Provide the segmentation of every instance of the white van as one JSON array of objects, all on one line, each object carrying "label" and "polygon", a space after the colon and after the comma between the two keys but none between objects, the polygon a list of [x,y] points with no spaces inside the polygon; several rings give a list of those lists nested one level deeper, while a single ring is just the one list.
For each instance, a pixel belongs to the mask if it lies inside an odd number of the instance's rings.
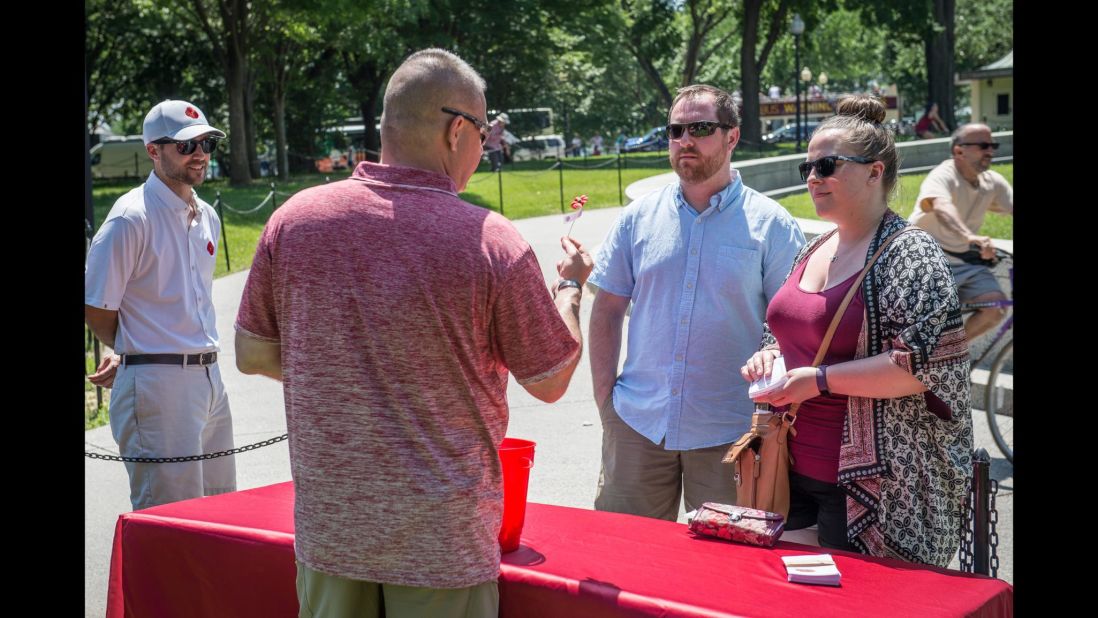
[{"label": "white van", "polygon": [[91,159],[91,170],[93,178],[146,178],[153,168],[152,162],[147,153],[142,136],[138,135],[108,137],[91,147],[90,151]]},{"label": "white van", "polygon": [[540,160],[554,158],[561,159],[564,155],[564,138],[559,135],[541,135],[528,138],[511,145],[513,161]]}]

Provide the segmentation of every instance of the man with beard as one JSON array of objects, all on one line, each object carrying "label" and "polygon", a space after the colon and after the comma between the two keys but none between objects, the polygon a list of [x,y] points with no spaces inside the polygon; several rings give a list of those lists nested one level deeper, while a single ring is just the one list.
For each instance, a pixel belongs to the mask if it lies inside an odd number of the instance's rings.
[{"label": "man with beard", "polygon": [[[728,163],[740,136],[738,110],[729,93],[708,85],[692,85],[679,90],[669,113],[669,158],[679,180],[630,204],[606,236],[590,281],[599,288],[592,310],[589,331],[594,392],[603,426],[602,466],[595,508],[676,521],[681,496],[689,512],[706,501],[735,503],[735,488],[730,469],[720,462],[729,445],[749,428],[753,406],[736,368],[759,348],[767,304],[782,284],[804,239],[793,217],[776,202],[747,187]],[[631,300],[632,307],[624,369],[618,374],[623,322]]]},{"label": "man with beard", "polygon": [[[956,281],[960,302],[965,303],[1004,300],[1005,296],[991,270],[995,254],[991,238],[977,234],[988,211],[1013,215],[1013,194],[1011,185],[1001,174],[988,170],[999,143],[993,142],[990,127],[979,122],[960,126],[952,135],[951,144],[952,157],[937,166],[922,183],[910,221],[926,230],[939,242],[946,254]],[[972,314],[964,324],[969,341],[995,326],[1003,318],[1003,309],[988,306]]]},{"label": "man with beard", "polygon": [[[145,182],[117,200],[89,247],[85,273],[85,321],[97,337],[116,352],[107,355],[89,380],[95,385],[113,389],[110,405],[111,428],[122,456],[156,458],[195,455],[233,449],[231,413],[217,363],[219,343],[211,294],[221,224],[213,208],[198,197],[193,188],[204,181],[211,154],[225,133],[209,125],[202,111],[187,101],[167,100],[156,105],[144,119],[143,139],[154,168]],[[235,459],[230,456],[201,461],[170,463],[126,463],[131,489],[131,502],[135,510],[186,499],[235,491]]]}]

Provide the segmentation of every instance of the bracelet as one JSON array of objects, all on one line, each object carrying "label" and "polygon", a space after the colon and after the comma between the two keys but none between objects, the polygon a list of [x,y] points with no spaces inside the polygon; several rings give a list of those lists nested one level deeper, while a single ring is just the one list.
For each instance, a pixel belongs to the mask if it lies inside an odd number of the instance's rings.
[{"label": "bracelet", "polygon": [[821,395],[830,396],[831,394],[828,388],[826,373],[827,365],[821,365],[816,368],[816,381],[818,389]]},{"label": "bracelet", "polygon": [[582,290],[581,284],[577,280],[573,279],[560,279],[555,290],[559,291],[566,288],[574,288]]}]

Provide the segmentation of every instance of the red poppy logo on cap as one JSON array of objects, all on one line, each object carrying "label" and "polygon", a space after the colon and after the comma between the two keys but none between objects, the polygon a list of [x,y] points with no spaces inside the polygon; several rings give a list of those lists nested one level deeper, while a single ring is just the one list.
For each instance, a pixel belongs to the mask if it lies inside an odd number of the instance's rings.
[{"label": "red poppy logo on cap", "polygon": [[211,241],[209,241],[207,247],[208,252],[211,256],[214,255],[215,248]]},{"label": "red poppy logo on cap", "polygon": [[184,114],[193,119],[199,118],[198,112],[192,107],[187,107]]}]

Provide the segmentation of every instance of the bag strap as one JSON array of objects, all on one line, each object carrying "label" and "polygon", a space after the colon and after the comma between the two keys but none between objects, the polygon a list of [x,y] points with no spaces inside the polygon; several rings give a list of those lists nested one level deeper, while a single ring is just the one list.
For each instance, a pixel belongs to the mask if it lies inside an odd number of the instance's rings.
[{"label": "bag strap", "polygon": [[[849,289],[837,310],[822,341],[811,367],[817,367],[823,360],[829,348],[834,335],[847,308],[860,287],[863,280],[871,268],[890,243],[903,233],[914,228],[910,224],[888,237],[867,262],[854,284]],[[792,405],[783,417],[795,417],[800,403]]]}]

